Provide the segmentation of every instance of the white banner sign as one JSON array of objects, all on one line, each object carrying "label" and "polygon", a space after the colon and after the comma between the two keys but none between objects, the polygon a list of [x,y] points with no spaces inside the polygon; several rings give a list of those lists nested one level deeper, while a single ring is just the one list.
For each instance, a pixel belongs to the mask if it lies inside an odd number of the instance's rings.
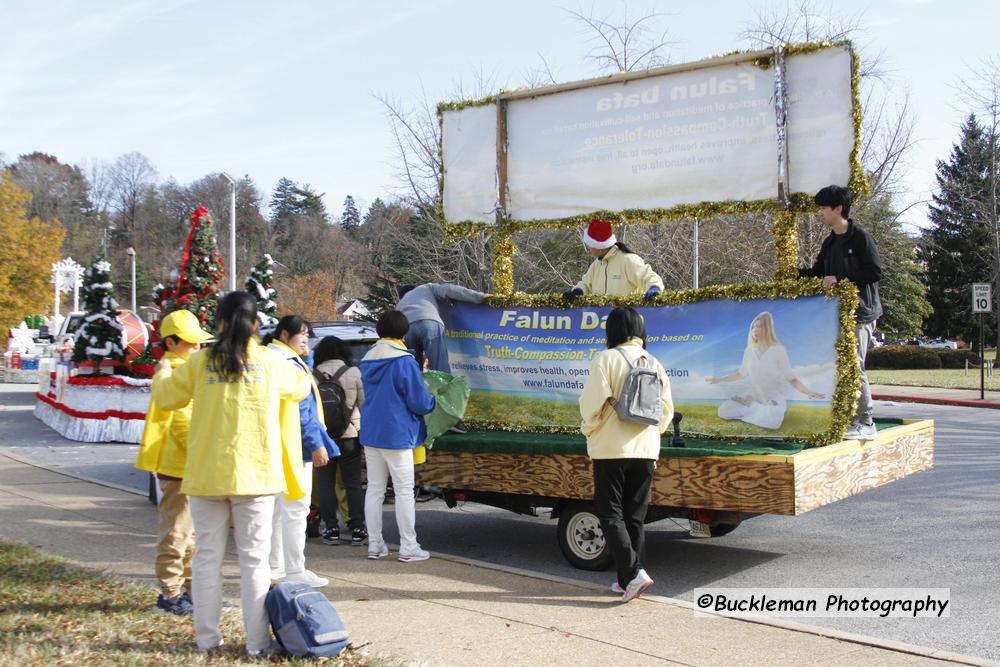
[{"label": "white banner sign", "polygon": [[[516,220],[551,219],[602,210],[649,209],[703,202],[776,198],[778,190],[778,155],[774,68],[763,69],[752,63],[726,63],[714,66],[556,92],[535,97],[514,96],[507,103],[509,217]],[[845,47],[835,47],[786,58],[788,179],[791,192],[814,192],[829,184],[847,185],[854,137],[851,51]],[[496,200],[496,105],[487,105],[443,113],[444,211],[447,222],[493,222]]]}]

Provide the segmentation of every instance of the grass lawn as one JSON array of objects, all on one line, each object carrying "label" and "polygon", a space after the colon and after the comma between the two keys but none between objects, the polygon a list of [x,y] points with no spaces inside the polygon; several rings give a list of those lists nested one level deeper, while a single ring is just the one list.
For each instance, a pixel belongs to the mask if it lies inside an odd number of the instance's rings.
[{"label": "grass lawn", "polygon": [[[980,389],[980,374],[978,369],[966,371],[962,369],[938,369],[936,370],[867,370],[867,376],[871,384],[935,387],[967,389]],[[993,369],[993,377],[987,377],[985,381],[985,389],[990,390],[1000,390],[1000,369]]]},{"label": "grass lawn", "polygon": [[[237,610],[223,614],[222,629],[227,642],[223,650],[208,655],[195,650],[192,620],[152,610],[157,594],[152,588],[131,583],[94,571],[72,565],[23,544],[0,541],[0,665],[260,665],[262,661],[245,658],[241,613]],[[275,658],[265,661],[273,664],[306,665],[320,664],[354,666],[373,664],[365,657],[353,651],[346,651],[336,658],[311,660]]]},{"label": "grass lawn", "polygon": [[737,420],[724,420],[718,417],[718,406],[713,404],[685,404],[678,402],[676,409],[684,415],[681,424],[682,431],[693,433],[710,433],[722,436],[743,436],[750,435],[773,436],[800,436],[825,432],[830,428],[831,410],[829,406],[814,406],[798,404],[789,404],[780,428],[776,430],[765,429]]}]

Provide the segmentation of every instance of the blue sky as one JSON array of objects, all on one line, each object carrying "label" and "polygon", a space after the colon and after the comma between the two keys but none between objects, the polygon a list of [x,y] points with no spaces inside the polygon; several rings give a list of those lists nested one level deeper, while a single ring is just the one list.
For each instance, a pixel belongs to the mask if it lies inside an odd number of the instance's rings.
[{"label": "blue sky", "polygon": [[[158,0],[104,2],[0,0],[0,15],[4,16],[0,51],[0,152],[8,159],[36,150],[54,154],[63,161],[109,160],[132,150],[148,156],[162,177],[187,182],[216,171],[250,175],[267,194],[281,176],[312,185],[336,214],[349,193],[364,206],[377,196],[390,196],[400,188],[389,126],[373,94],[380,93],[413,105],[424,92],[430,100],[451,98],[460,86],[473,93],[480,72],[495,77],[496,86],[518,87],[544,57],[561,82],[598,74],[585,57],[592,45],[561,7],[606,13],[622,8],[619,1],[582,3],[517,0],[499,3],[452,0],[425,0],[419,3],[304,1],[299,2]],[[935,160],[946,158],[966,112],[952,89],[958,78],[986,57],[1000,53],[992,33],[1000,16],[1000,4],[988,1],[948,2],[941,0],[841,0],[835,4],[842,15],[862,14],[869,31],[860,45],[884,52],[896,96],[910,91],[919,143],[909,163],[910,201],[929,198]],[[633,15],[652,9],[669,13],[670,62],[684,62],[744,47],[737,35],[764,2],[728,1],[706,2],[629,2]],[[906,218],[910,224],[922,224],[926,209],[917,206]]]}]

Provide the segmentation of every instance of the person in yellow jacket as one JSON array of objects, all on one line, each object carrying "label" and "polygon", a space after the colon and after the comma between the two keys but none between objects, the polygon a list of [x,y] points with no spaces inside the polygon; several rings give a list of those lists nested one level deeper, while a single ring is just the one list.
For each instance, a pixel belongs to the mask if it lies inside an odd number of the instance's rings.
[{"label": "person in yellow jacket", "polygon": [[570,301],[583,294],[597,294],[613,296],[643,295],[647,299],[652,299],[663,290],[664,284],[661,278],[643,259],[633,252],[623,243],[619,242],[613,232],[609,221],[594,219],[583,233],[583,240],[594,260],[582,278],[573,289],[565,292],[563,296]]},{"label": "person in yellow jacket", "polygon": [[[181,490],[191,412],[190,402],[178,409],[170,411],[160,409],[152,400],[146,415],[144,431],[136,461],[136,468],[156,474],[162,494],[158,508],[159,534],[155,564],[155,571],[161,590],[156,603],[157,609],[180,615],[192,615],[193,609],[190,595],[191,581],[191,561],[194,550],[194,530],[186,496]],[[166,351],[164,357],[173,369],[186,362],[201,343],[211,338],[210,334],[201,328],[198,318],[188,310],[177,310],[162,319],[159,334]]]},{"label": "person in yellow jacket", "polygon": [[325,427],[322,401],[308,362],[310,324],[299,315],[286,315],[279,320],[272,334],[264,340],[268,347],[287,360],[292,368],[308,377],[311,383],[312,393],[300,402],[283,405],[282,412],[291,421],[299,425],[298,433],[290,433],[292,440],[284,444],[290,452],[299,452],[300,476],[306,496],[297,500],[278,498],[274,515],[270,556],[271,579],[294,583],[305,583],[315,588],[325,587],[329,582],[305,567],[306,563],[304,551],[306,540],[307,521],[312,493],[313,469],[327,466],[331,458],[340,456],[338,445],[328,434]]},{"label": "person in yellow jacket", "polygon": [[[661,363],[645,350],[645,329],[641,314],[629,307],[613,309],[606,320],[607,348],[594,358],[579,402],[582,419],[581,431],[587,438],[588,456],[593,460],[594,506],[616,566],[617,580],[612,586],[613,592],[622,594],[622,601],[626,602],[638,596],[654,582],[644,570],[644,523],[656,461],[659,457],[660,437],[672,422],[673,410],[669,380]],[[630,369],[641,357],[645,357],[647,367],[655,368],[662,384],[662,415],[658,426],[621,420],[613,405],[621,393]]]},{"label": "person in yellow jacket", "polygon": [[297,372],[279,355],[256,343],[257,312],[255,298],[245,291],[230,292],[220,300],[217,313],[218,340],[210,347],[193,354],[187,363],[173,370],[167,360],[160,360],[152,389],[152,399],[160,409],[176,410],[192,402],[188,447],[181,489],[188,497],[195,530],[195,552],[192,564],[192,575],[195,637],[199,649],[208,650],[223,644],[219,626],[222,604],[222,566],[229,530],[232,523],[240,570],[240,589],[247,654],[260,657],[272,647],[264,600],[270,584],[269,555],[275,496],[286,491],[290,499],[302,498],[303,493],[283,444],[280,410],[281,400],[298,401],[308,396],[311,386],[307,375]]}]

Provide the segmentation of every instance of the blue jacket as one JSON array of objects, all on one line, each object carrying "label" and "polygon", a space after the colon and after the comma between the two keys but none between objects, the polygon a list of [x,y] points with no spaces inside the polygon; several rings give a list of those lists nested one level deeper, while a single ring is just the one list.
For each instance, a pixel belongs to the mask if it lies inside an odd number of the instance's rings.
[{"label": "blue jacket", "polygon": [[309,394],[298,404],[299,408],[300,426],[304,461],[308,462],[312,460],[312,453],[324,446],[330,458],[340,456],[339,446],[328,434],[325,425],[319,420],[317,404],[317,389],[307,362],[280,341],[274,341],[268,346],[281,353],[291,362],[310,377],[313,387]]},{"label": "blue jacket", "polygon": [[425,387],[420,370],[412,354],[398,341],[383,338],[378,341],[361,360],[360,364],[365,400],[361,408],[360,445],[386,449],[411,449],[423,443],[426,436],[426,429],[422,416],[431,412],[435,406],[435,400]]}]

